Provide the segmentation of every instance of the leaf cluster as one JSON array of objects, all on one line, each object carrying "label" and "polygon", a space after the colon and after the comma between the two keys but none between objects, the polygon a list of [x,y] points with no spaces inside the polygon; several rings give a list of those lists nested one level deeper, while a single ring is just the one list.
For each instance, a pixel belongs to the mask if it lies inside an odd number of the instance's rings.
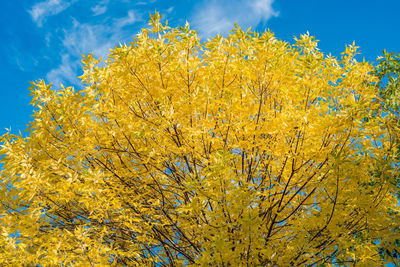
[{"label": "leaf cluster", "polygon": [[395,195],[397,188],[393,182],[399,170],[394,149],[397,126],[379,111],[380,104],[379,90],[370,84],[377,81],[372,65],[354,60],[357,49],[354,45],[347,47],[341,59],[325,55],[318,50],[317,41],[307,34],[300,36],[293,45],[277,39],[271,32],[258,33],[236,27],[227,38],[219,36],[203,42],[190,27],[172,28],[160,22],[161,16],[157,14],[151,16],[150,29],[145,29],[128,45],[116,46],[106,60],[95,60],[91,54],[84,58],[83,90],[68,87],[55,90],[43,81],[34,82],[32,89],[32,103],[36,110],[26,136],[2,135],[1,212],[0,263],[12,265],[65,265],[88,266],[116,265],[149,266],[274,266],[340,264],[380,265],[386,261],[381,251],[392,251],[392,243],[398,239],[398,201]]}]

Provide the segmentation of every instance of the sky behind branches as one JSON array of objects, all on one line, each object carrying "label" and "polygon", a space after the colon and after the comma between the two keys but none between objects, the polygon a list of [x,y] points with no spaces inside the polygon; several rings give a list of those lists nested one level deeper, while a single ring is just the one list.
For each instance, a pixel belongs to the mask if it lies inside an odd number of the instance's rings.
[{"label": "sky behind branches", "polygon": [[351,0],[320,1],[314,0],[203,0],[196,1],[184,0],[171,1],[157,0],[132,1],[128,0],[19,0],[17,1],[3,1],[0,16],[0,59],[0,76],[2,83],[0,90],[0,124],[1,134],[5,132],[5,128],[11,128],[13,133],[23,132],[31,118],[33,107],[29,105],[29,81],[43,79],[48,83],[52,82],[57,89],[61,82],[66,86],[82,87],[77,76],[81,75],[81,55],[93,52],[95,57],[106,56],[111,48],[120,43],[129,43],[142,27],[147,27],[148,15],[156,10],[165,16],[171,26],[183,26],[187,20],[193,29],[197,29],[204,40],[219,33],[226,35],[236,22],[245,29],[249,27],[258,31],[263,31],[268,28],[275,33],[278,38],[293,43],[293,37],[308,32],[319,40],[319,47],[324,53],[339,56],[346,46],[354,41],[360,48],[359,60],[375,61],[384,49],[395,52],[400,52],[400,20],[396,18],[400,9],[400,0]]}]

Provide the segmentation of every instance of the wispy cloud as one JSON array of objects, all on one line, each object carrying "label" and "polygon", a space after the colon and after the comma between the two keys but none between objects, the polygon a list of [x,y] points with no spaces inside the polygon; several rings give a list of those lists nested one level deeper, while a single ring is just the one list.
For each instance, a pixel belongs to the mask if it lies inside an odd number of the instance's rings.
[{"label": "wispy cloud", "polygon": [[94,16],[97,16],[105,13],[107,10],[109,2],[109,0],[105,0],[101,1],[95,6],[91,8],[91,12],[92,11]]},{"label": "wispy cloud", "polygon": [[19,70],[24,71],[31,71],[36,68],[39,63],[39,61],[33,56],[29,54],[23,53],[19,47],[15,44],[9,44],[6,49],[7,53],[7,59],[10,64],[16,66]]},{"label": "wispy cloud", "polygon": [[191,21],[196,29],[198,29],[203,37],[208,37],[213,36],[218,33],[225,34],[234,27],[235,22],[239,24],[239,26],[246,27],[255,27],[261,22],[265,22],[272,17],[278,16],[278,12],[275,11],[272,6],[274,0],[204,0],[194,9]]},{"label": "wispy cloud", "polygon": [[86,23],[81,23],[75,20],[74,21],[73,27],[64,31],[64,35],[62,40],[62,44],[64,49],[68,54],[78,58],[82,54],[87,54],[92,51],[96,57],[104,56],[106,52],[106,47],[110,45],[110,41],[109,41],[111,33],[108,35],[109,27],[99,24],[94,25]]},{"label": "wispy cloud", "polygon": [[68,1],[58,0],[46,0],[33,5],[32,7],[28,12],[31,16],[34,22],[40,27],[42,26],[47,17],[52,16],[53,16],[60,13],[66,9],[72,4],[77,1],[75,0]]},{"label": "wispy cloud", "polygon": [[255,15],[255,20],[259,22],[261,22],[259,21],[265,22],[271,18],[271,17],[275,16],[275,17],[279,15],[279,13],[273,9],[272,5],[274,1],[275,0],[256,0],[248,2],[253,11],[253,15]]},{"label": "wispy cloud", "polygon": [[61,63],[58,67],[53,69],[49,72],[47,74],[45,78],[56,86],[58,86],[62,83],[67,86],[66,82],[68,82],[70,86],[71,85],[79,85],[79,81],[76,74],[79,68],[79,62],[75,60],[71,59],[71,57],[67,54],[63,54]]},{"label": "wispy cloud", "polygon": [[118,28],[122,28],[128,25],[130,25],[136,22],[138,19],[135,14],[134,10],[129,10],[127,16],[120,18],[119,18],[114,21],[114,27]]},{"label": "wispy cloud", "polygon": [[107,56],[110,48],[114,48],[117,43],[129,40],[134,34],[128,26],[133,24],[141,20],[139,15],[134,10],[129,10],[126,16],[113,19],[110,24],[104,23],[82,23],[75,19],[73,21],[73,27],[63,30],[63,36],[61,37],[62,47],[62,57],[61,64],[49,72],[46,78],[58,86],[60,82],[69,83],[75,85],[80,84],[76,76],[81,74],[78,72],[80,68],[81,55],[91,53],[97,58]]},{"label": "wispy cloud", "polygon": [[173,6],[169,7],[166,11],[167,13],[171,13],[174,9],[174,7]]},{"label": "wispy cloud", "polygon": [[155,3],[157,0],[148,0],[144,1],[136,1],[135,4],[137,6],[142,5],[146,5]]},{"label": "wispy cloud", "polygon": [[81,23],[74,19],[73,25],[70,29],[64,30],[64,34],[62,41],[63,46],[70,55],[79,56],[82,54],[87,54],[91,52],[97,57],[104,56],[108,53],[108,50],[114,46],[118,41],[126,40],[128,36],[133,36],[133,33],[123,27],[136,23],[139,20],[137,15],[133,10],[129,10],[126,16],[114,19],[111,24],[101,23],[96,24],[90,23]]}]

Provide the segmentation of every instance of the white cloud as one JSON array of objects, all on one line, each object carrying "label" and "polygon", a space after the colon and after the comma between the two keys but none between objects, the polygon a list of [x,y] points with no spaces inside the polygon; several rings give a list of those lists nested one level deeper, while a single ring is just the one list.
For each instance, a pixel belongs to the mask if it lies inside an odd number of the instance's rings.
[{"label": "white cloud", "polygon": [[218,33],[225,34],[234,27],[235,22],[243,28],[253,27],[257,26],[260,22],[265,22],[271,18],[271,17],[278,16],[278,12],[274,11],[272,5],[274,0],[205,0],[195,8],[193,14],[191,21],[195,29],[199,30],[201,35],[204,37],[208,37],[216,35]]},{"label": "white cloud", "polygon": [[64,36],[62,42],[64,48],[69,55],[76,57],[80,57],[81,54],[87,54],[93,52],[94,56],[97,57],[104,56],[106,52],[106,47],[110,45],[109,37],[107,33],[110,29],[108,27],[101,24],[96,25],[86,24],[82,24],[75,20],[72,28],[64,31]]},{"label": "white cloud", "polygon": [[103,14],[107,11],[109,0],[104,0],[102,1],[101,1],[95,6],[91,8],[91,12],[92,11],[94,16],[97,16]]},{"label": "white cloud", "polygon": [[7,53],[7,58],[10,63],[15,66],[18,67],[19,70],[24,71],[31,71],[36,68],[39,63],[39,62],[36,58],[31,55],[23,53],[19,47],[14,44],[9,44],[7,48],[6,49]]},{"label": "white cloud", "polygon": [[42,26],[47,17],[56,15],[60,13],[66,9],[72,4],[77,1],[75,0],[68,1],[58,0],[47,0],[34,4],[32,7],[28,12],[31,16],[35,23],[40,27]]},{"label": "white cloud", "polygon": [[63,46],[70,55],[79,56],[82,54],[86,54],[93,52],[94,56],[98,57],[107,55],[109,49],[114,47],[116,43],[127,38],[129,36],[133,36],[133,33],[128,30],[122,29],[126,26],[136,23],[138,20],[133,10],[129,10],[127,15],[123,17],[114,19],[111,25],[103,24],[80,23],[80,22],[74,19],[72,28],[64,31],[64,35],[62,41]]},{"label": "white cloud", "polygon": [[278,16],[279,13],[273,10],[272,5],[274,1],[275,0],[253,0],[255,1],[249,2],[249,3],[254,13],[256,21],[257,20],[265,22],[268,20],[273,16]]},{"label": "white cloud", "polygon": [[169,7],[166,11],[167,13],[171,13],[174,9],[174,7],[173,6]]},{"label": "white cloud", "polygon": [[51,82],[57,88],[62,82],[64,85],[68,85],[64,83],[69,82],[68,86],[71,85],[79,85],[80,83],[79,79],[77,77],[77,72],[79,68],[79,64],[76,60],[72,60],[70,56],[67,54],[63,54],[62,57],[62,61],[60,65],[56,68],[47,73],[46,77],[47,81]]},{"label": "white cloud", "polygon": [[128,15],[126,16],[115,20],[114,25],[115,27],[120,28],[124,27],[125,26],[130,25],[134,23],[138,20],[135,15],[135,12],[133,10],[129,10],[128,13]]},{"label": "white cloud", "polygon": [[51,32],[47,32],[44,38],[45,42],[47,47],[50,47],[50,43],[51,43],[52,36]]},{"label": "white cloud", "polygon": [[131,25],[139,21],[138,17],[133,10],[129,10],[126,16],[112,20],[112,24],[100,23],[98,24],[84,23],[74,20],[71,28],[63,30],[62,45],[62,61],[60,65],[48,73],[46,78],[51,82],[58,86],[60,82],[69,83],[75,85],[79,84],[77,77],[81,73],[77,73],[80,69],[82,56],[92,52],[95,58],[104,57],[108,55],[110,48],[114,48],[117,43],[126,41],[133,37],[135,33],[130,28],[125,26]]},{"label": "white cloud", "polygon": [[[139,1],[135,2],[136,7],[137,6],[144,5],[152,4],[156,2],[158,0],[148,0],[146,1]],[[130,0],[126,1],[129,2],[129,1]]]}]

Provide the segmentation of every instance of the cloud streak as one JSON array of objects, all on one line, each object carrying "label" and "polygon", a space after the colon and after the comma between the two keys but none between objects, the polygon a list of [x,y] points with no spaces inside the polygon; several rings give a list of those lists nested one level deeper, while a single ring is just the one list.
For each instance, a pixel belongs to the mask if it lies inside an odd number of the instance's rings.
[{"label": "cloud streak", "polygon": [[202,37],[209,37],[214,36],[218,33],[221,34],[225,34],[234,27],[235,22],[241,26],[246,28],[249,27],[256,27],[259,23],[268,21],[270,18],[278,16],[278,12],[275,11],[272,6],[274,0],[250,0],[252,1],[244,0],[203,0],[194,10],[191,21],[195,29],[198,29]]},{"label": "cloud streak", "polygon": [[105,0],[101,1],[95,6],[91,8],[91,12],[92,11],[94,16],[102,15],[103,14],[107,11],[109,2],[109,0]]},{"label": "cloud streak", "polygon": [[28,12],[31,16],[33,20],[37,25],[38,27],[42,27],[43,24],[48,17],[56,15],[60,13],[66,9],[73,4],[76,0],[67,1],[59,0],[46,0],[33,5],[32,7]]},{"label": "cloud streak", "polygon": [[110,24],[104,23],[82,23],[74,19],[72,27],[63,30],[63,35],[61,39],[62,48],[62,57],[61,64],[49,72],[46,77],[50,81],[57,85],[61,82],[68,83],[75,85],[79,85],[80,83],[76,77],[80,68],[81,55],[84,54],[93,53],[95,58],[104,57],[109,53],[109,49],[114,47],[118,43],[133,37],[132,33],[127,26],[132,25],[140,21],[140,16],[133,10],[128,10],[127,15],[122,17],[113,19]]},{"label": "cloud streak", "polygon": [[127,16],[117,19],[114,22],[114,27],[115,27],[119,29],[124,27],[128,25],[130,25],[134,23],[138,20],[136,17],[134,10],[129,10]]},{"label": "cloud streak", "polygon": [[131,25],[139,21],[138,17],[134,10],[128,10],[127,15],[113,20],[111,24],[100,23],[96,24],[90,23],[81,23],[74,19],[73,25],[70,29],[64,30],[64,35],[62,41],[63,46],[70,55],[79,56],[82,54],[88,54],[89,52],[93,52],[94,56],[98,57],[106,55],[109,49],[113,47],[118,42],[127,39],[127,37],[132,35],[132,33],[123,27]]},{"label": "cloud streak", "polygon": [[52,83],[57,86],[61,84],[61,83],[65,84],[65,82],[68,82],[74,85],[78,85],[80,83],[78,79],[76,74],[79,68],[79,64],[80,63],[75,60],[71,59],[71,57],[67,54],[63,54],[61,64],[56,68],[47,73],[46,78],[46,79]]}]

